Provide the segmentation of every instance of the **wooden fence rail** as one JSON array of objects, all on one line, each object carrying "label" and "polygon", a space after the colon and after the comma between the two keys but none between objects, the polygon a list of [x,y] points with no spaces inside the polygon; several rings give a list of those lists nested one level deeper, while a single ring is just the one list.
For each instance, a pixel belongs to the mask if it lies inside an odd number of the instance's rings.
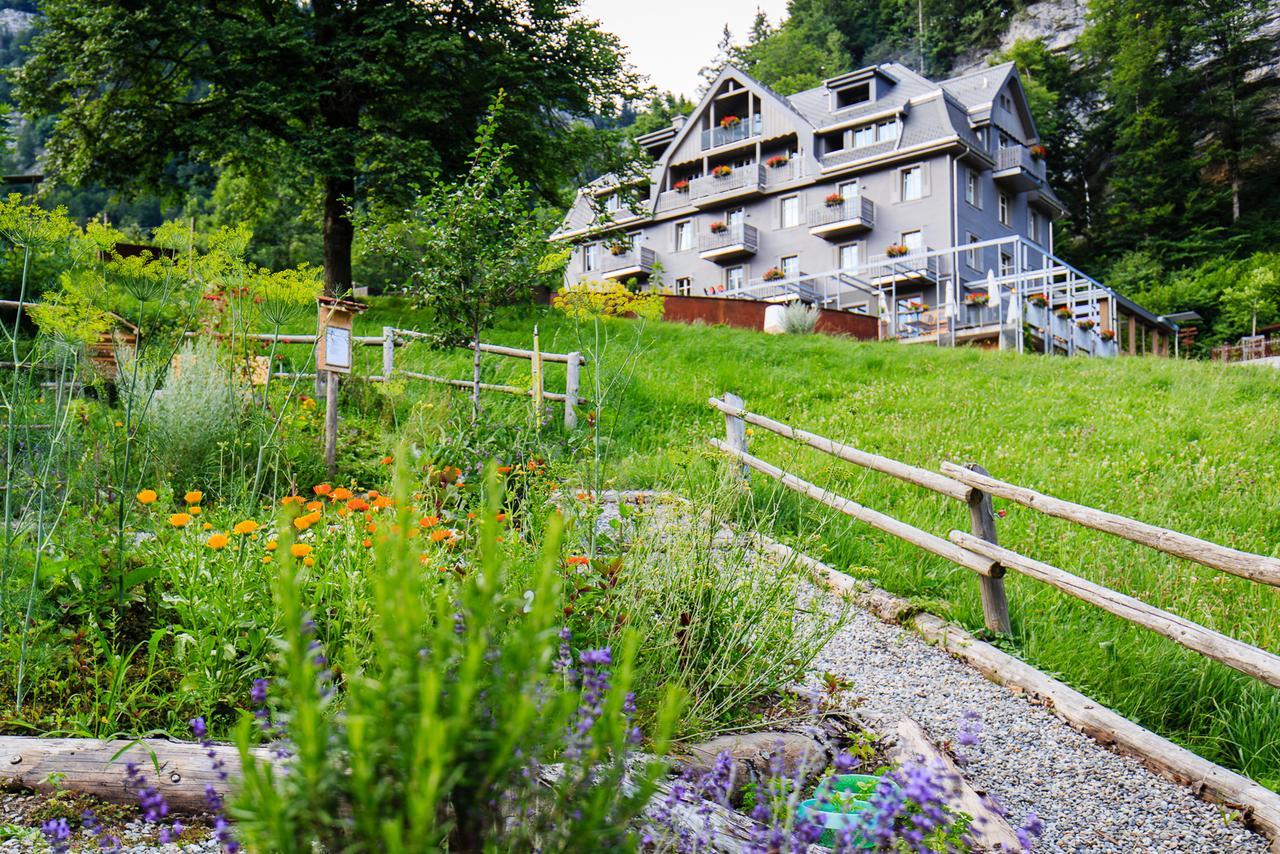
[{"label": "wooden fence rail", "polygon": [[[982,467],[943,463],[938,474],[813,434],[748,411],[740,397],[727,394],[708,403],[725,416],[726,439],[709,438],[710,444],[735,463],[734,470],[745,479],[755,470],[818,502],[975,572],[981,588],[985,624],[995,632],[1010,632],[1009,610],[1003,579],[1007,571],[1018,572],[1272,686],[1280,689],[1280,656],[997,544],[991,495],[1203,565],[1261,583],[1280,586],[1280,560],[1223,546],[1195,537],[1053,497],[991,477]],[[971,532],[952,530],[946,540],[811,483],[748,453],[746,424],[751,424],[830,455],[966,503],[970,511]],[[1273,850],[1280,852],[1280,796],[1250,780],[1220,768],[1135,725],[1098,729],[1094,705],[1082,701],[1079,708],[1058,708],[1059,714],[1109,744],[1114,743],[1143,757],[1149,766],[1176,781],[1193,784],[1198,794],[1220,803],[1238,806],[1273,839]]]},{"label": "wooden fence rail", "polygon": [[[711,438],[710,444],[749,470],[758,471],[819,502],[977,573],[982,587],[984,619],[989,629],[1007,633],[1010,625],[1008,607],[1002,580],[1007,570],[1022,573],[1121,618],[1155,632],[1205,656],[1280,688],[1280,657],[1276,655],[999,545],[988,497],[995,495],[1041,512],[1136,542],[1171,555],[1261,583],[1280,586],[1280,560],[1223,546],[1202,539],[1046,495],[996,479],[977,466],[965,467],[944,461],[941,475],[799,430],[748,411],[738,397],[727,395],[722,399],[711,399],[708,404],[725,414],[728,441]],[[849,500],[799,478],[748,453],[745,432],[738,427],[748,422],[829,454],[966,502],[971,512],[971,532],[951,531],[946,540]],[[947,543],[952,549],[939,548],[939,542]]]}]

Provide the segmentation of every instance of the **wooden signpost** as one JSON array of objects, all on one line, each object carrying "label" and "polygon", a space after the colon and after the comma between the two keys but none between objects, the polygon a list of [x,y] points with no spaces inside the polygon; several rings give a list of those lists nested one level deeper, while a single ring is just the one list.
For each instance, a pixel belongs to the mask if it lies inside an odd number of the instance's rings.
[{"label": "wooden signpost", "polygon": [[354,317],[368,308],[365,304],[333,297],[319,297],[318,302],[318,327],[316,341],[316,361],[317,375],[325,377],[325,462],[330,478],[336,475],[336,451],[338,416],[337,398],[339,375],[351,373],[353,362],[353,329]]}]

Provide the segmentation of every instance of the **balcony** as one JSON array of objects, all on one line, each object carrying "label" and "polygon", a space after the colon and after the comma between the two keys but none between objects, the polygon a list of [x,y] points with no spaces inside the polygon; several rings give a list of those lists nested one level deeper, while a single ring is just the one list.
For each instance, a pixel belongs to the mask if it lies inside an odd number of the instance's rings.
[{"label": "balcony", "polygon": [[874,203],[864,196],[858,195],[835,204],[826,204],[811,208],[809,213],[810,231],[812,235],[828,239],[834,239],[870,230],[874,225]]},{"label": "balcony", "polygon": [[1029,149],[1025,146],[1018,145],[1002,148],[998,151],[996,166],[993,172],[993,179],[1018,192],[1023,192],[1040,187],[1046,181],[1044,161],[1032,156]]},{"label": "balcony", "polygon": [[723,263],[754,255],[758,248],[758,230],[753,226],[740,224],[727,227],[724,231],[702,233],[699,240],[700,257],[705,260]]},{"label": "balcony", "polygon": [[736,125],[729,127],[715,127],[701,132],[701,149],[705,151],[711,149],[735,143],[760,135],[762,131],[762,117],[759,113],[748,119],[744,119]]},{"label": "balcony", "polygon": [[636,277],[647,277],[651,273],[656,260],[656,253],[651,249],[644,247],[625,247],[610,250],[604,254],[601,263],[600,273],[603,279],[622,279]]},{"label": "balcony", "polygon": [[763,191],[766,183],[764,167],[757,164],[731,168],[728,173],[718,176],[713,174],[697,178],[691,181],[688,195],[692,206],[703,209],[756,196]]},{"label": "balcony", "polygon": [[867,274],[872,282],[878,285],[884,285],[898,282],[917,281],[937,282],[941,272],[941,259],[933,250],[925,248],[911,251],[904,255],[896,256],[880,255],[869,258],[866,266]]},{"label": "balcony", "polygon": [[788,162],[777,166],[768,166],[766,161],[766,167],[765,180],[767,185],[771,187],[784,184],[802,176],[798,155],[792,155]]}]

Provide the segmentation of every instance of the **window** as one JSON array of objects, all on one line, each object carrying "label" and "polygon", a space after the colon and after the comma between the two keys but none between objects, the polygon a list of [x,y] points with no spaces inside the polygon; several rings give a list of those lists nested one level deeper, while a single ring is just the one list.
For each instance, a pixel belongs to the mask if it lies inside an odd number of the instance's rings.
[{"label": "window", "polygon": [[899,133],[899,124],[897,119],[887,121],[870,124],[856,128],[853,132],[853,144],[855,148],[868,146],[874,144],[896,140]]},{"label": "window", "polygon": [[898,120],[894,119],[888,121],[879,123],[877,127],[877,141],[882,142],[896,140],[899,135],[899,125]]},{"label": "window", "polygon": [[1011,112],[1012,110],[1012,100],[1009,95],[1002,93],[999,96],[999,105],[1001,109]]},{"label": "window", "polygon": [[[966,264],[972,269],[980,271],[982,269],[981,262],[982,249],[968,249],[965,254],[966,256]],[[979,237],[971,233],[967,233],[967,243],[974,244],[981,242]]]},{"label": "window", "polygon": [[983,150],[989,150],[989,135],[987,127],[980,127],[975,132],[976,136]]},{"label": "window", "polygon": [[1028,215],[1029,236],[1033,242],[1044,244],[1044,221],[1042,215],[1034,210],[1029,210]]},{"label": "window", "polygon": [[590,272],[599,268],[599,244],[595,243],[588,243],[583,248],[583,268],[584,272]]},{"label": "window", "polygon": [[866,102],[870,100],[870,83],[863,83],[838,90],[835,94],[837,110],[845,109]]},{"label": "window", "polygon": [[745,285],[746,268],[742,266],[728,267],[725,272],[725,281],[726,289],[730,291],[740,289]]},{"label": "window", "polygon": [[1000,257],[1000,269],[999,271],[1001,276],[1008,276],[1013,274],[1013,257],[1007,252],[1001,250]]},{"label": "window", "polygon": [[868,125],[855,129],[853,133],[853,144],[855,148],[868,146],[872,145],[876,142],[875,125]]},{"label": "window", "polygon": [[839,195],[845,200],[848,201],[855,199],[859,193],[859,184],[858,180],[840,182],[837,186]]},{"label": "window", "polygon": [[913,252],[920,251],[924,249],[922,230],[914,230],[901,233],[901,244],[907,247],[909,251]]},{"label": "window", "polygon": [[674,250],[678,252],[690,250],[694,248],[693,234],[693,221],[687,220],[675,223],[674,246]]},{"label": "window", "polygon": [[677,295],[684,296],[690,295],[692,290],[692,278],[686,277],[677,278],[675,284],[675,290]]},{"label": "window", "polygon": [[840,131],[820,136],[822,154],[827,154],[840,151],[845,147],[844,138],[844,133]]},{"label": "window", "polygon": [[787,279],[792,279],[800,275],[798,254],[789,256],[783,256],[780,260],[780,268]]},{"label": "window", "polygon": [[981,208],[981,189],[979,172],[973,169],[966,169],[965,198],[966,202],[976,208]]},{"label": "window", "polygon": [[838,251],[838,268],[842,270],[856,269],[861,263],[861,253],[860,244],[856,243],[850,243],[839,246]]},{"label": "window", "polygon": [[900,190],[900,201],[909,201],[921,199],[924,195],[923,178],[923,168],[919,166],[913,166],[901,170],[899,174]]},{"label": "window", "polygon": [[621,210],[621,197],[615,193],[608,195],[605,199],[605,210],[611,212],[616,212]]},{"label": "window", "polygon": [[801,224],[800,211],[800,200],[799,196],[789,196],[781,199],[780,204],[780,228],[787,228],[794,227]]},{"label": "window", "polygon": [[725,224],[731,227],[743,225],[745,215],[743,208],[736,208],[725,211]]},{"label": "window", "polygon": [[1003,192],[998,195],[998,217],[1001,224],[1008,226],[1011,224],[1011,206],[1009,196]]}]

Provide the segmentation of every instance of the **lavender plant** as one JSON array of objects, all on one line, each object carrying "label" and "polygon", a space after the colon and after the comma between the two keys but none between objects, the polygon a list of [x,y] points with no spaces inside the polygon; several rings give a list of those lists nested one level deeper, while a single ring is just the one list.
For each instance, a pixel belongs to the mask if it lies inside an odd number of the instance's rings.
[{"label": "lavender plant", "polygon": [[[282,528],[275,596],[284,632],[278,652],[278,676],[271,686],[254,686],[262,710],[239,729],[245,783],[229,809],[241,841],[252,849],[291,852],[313,849],[370,851],[527,849],[596,850],[626,844],[631,820],[647,800],[660,765],[631,761],[637,740],[630,691],[636,640],[632,635],[612,649],[573,650],[571,637],[562,632],[559,582],[555,568],[559,546],[559,524],[553,521],[540,557],[521,577],[533,579],[527,591],[508,585],[517,552],[499,540],[500,487],[492,474],[486,483],[484,521],[478,548],[457,573],[426,575],[412,539],[395,534],[413,526],[406,509],[379,535],[370,580],[373,641],[367,661],[348,657],[331,666],[316,637],[301,599],[302,572],[288,559],[289,527]],[[284,769],[258,760],[249,748],[270,737],[289,755]],[[661,753],[677,705],[673,696],[651,732],[651,750]]]}]

